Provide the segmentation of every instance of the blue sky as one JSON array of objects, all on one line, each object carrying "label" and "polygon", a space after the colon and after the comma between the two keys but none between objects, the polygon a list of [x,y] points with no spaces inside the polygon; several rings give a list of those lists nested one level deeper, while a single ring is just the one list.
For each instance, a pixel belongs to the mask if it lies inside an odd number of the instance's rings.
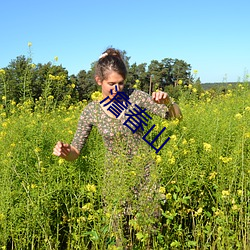
[{"label": "blue sky", "polygon": [[203,83],[208,82],[234,81],[243,80],[244,76],[250,74],[250,0],[211,0],[207,1],[189,0],[170,1],[166,0],[128,0],[124,1],[78,0],[64,1],[60,0],[27,1],[10,0],[1,2],[0,13],[1,32],[0,47],[0,68],[7,67],[10,61],[21,55],[29,56],[28,42],[32,43],[32,58],[34,63],[46,63],[53,60],[58,55],[58,64],[66,68],[70,74],[77,74],[81,69],[89,70],[91,63],[95,61],[106,48],[110,46],[126,51],[131,58],[130,63],[145,63],[150,64],[151,60],[156,60],[160,61],[165,58],[181,59],[190,64],[193,70],[198,70],[198,75]]}]

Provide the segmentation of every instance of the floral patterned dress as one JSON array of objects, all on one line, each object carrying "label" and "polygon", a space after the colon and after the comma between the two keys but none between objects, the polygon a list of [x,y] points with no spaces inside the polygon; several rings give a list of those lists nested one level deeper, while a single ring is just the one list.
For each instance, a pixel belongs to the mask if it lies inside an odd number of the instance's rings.
[{"label": "floral patterned dress", "polygon": [[[72,144],[80,152],[86,141],[91,131],[92,126],[96,126],[104,141],[104,143],[109,153],[113,154],[120,153],[120,148],[118,148],[116,144],[119,143],[126,151],[126,155],[135,155],[138,147],[142,142],[143,131],[139,128],[134,134],[128,127],[122,124],[129,118],[125,114],[129,114],[129,110],[133,110],[135,108],[135,104],[142,108],[144,108],[148,111],[152,113],[160,116],[163,118],[168,118],[168,109],[166,105],[162,104],[158,104],[154,102],[150,96],[146,93],[142,91],[131,89],[123,91],[129,96],[129,102],[131,103],[123,114],[120,115],[119,119],[110,117],[109,115],[105,113],[99,102],[95,101],[91,102],[86,106],[81,114],[79,121],[77,130],[73,139]],[[145,144],[147,143],[143,141]]]},{"label": "floral patterned dress", "polygon": [[[152,222],[156,218],[155,214],[159,212],[159,202],[158,183],[157,174],[157,169],[149,153],[150,146],[141,139],[145,133],[140,127],[134,134],[128,127],[123,124],[128,119],[129,110],[133,110],[136,105],[146,110],[163,118],[168,118],[169,114],[167,106],[163,104],[156,104],[146,92],[130,89],[124,91],[129,98],[130,106],[117,118],[112,118],[105,112],[98,101],[93,101],[86,106],[81,114],[78,125],[72,144],[75,148],[81,151],[90,133],[93,126],[96,126],[103,139],[107,150],[107,154],[105,158],[105,164],[102,183],[100,183],[102,190],[102,194],[105,208],[112,213],[119,210],[113,208],[119,204],[125,216],[132,216],[139,213],[146,219],[152,218]],[[121,214],[112,214],[113,221],[112,224],[114,231],[118,231]],[[142,145],[145,150],[139,151]],[[132,161],[137,157],[137,161]],[[142,152],[143,157],[139,156]]]}]

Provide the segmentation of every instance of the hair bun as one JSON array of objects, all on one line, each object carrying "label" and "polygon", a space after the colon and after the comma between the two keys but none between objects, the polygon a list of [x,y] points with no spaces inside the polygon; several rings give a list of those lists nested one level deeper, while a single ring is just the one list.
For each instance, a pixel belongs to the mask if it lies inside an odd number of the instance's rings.
[{"label": "hair bun", "polygon": [[109,55],[107,54],[109,53],[105,52],[98,58],[101,59],[105,57]]},{"label": "hair bun", "polygon": [[100,59],[102,59],[106,57],[107,56],[113,56],[117,57],[122,60],[123,59],[120,51],[113,48],[108,48],[107,50],[103,52],[99,58]]}]

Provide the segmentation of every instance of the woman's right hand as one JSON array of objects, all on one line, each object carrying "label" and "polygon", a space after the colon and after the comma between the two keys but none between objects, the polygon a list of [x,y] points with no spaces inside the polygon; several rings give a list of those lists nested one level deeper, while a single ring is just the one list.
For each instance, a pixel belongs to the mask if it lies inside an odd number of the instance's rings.
[{"label": "woman's right hand", "polygon": [[53,153],[55,155],[62,158],[66,159],[68,155],[69,155],[71,151],[70,144],[66,144],[60,141],[58,141],[54,148]]},{"label": "woman's right hand", "polygon": [[53,150],[53,154],[64,159],[68,161],[72,161],[76,159],[77,159],[80,154],[80,152],[75,148],[72,145],[64,143],[60,141],[58,141]]}]

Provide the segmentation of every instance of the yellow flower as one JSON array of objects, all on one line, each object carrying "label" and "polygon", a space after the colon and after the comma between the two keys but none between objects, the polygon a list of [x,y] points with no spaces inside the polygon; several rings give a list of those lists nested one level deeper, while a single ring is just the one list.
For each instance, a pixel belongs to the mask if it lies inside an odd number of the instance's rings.
[{"label": "yellow flower", "polygon": [[137,175],[135,171],[130,171],[130,174],[134,176],[136,176]]},{"label": "yellow flower", "polygon": [[107,212],[105,215],[108,219],[109,218],[111,217],[111,214]]},{"label": "yellow flower", "polygon": [[7,122],[3,122],[2,125],[3,127],[7,127],[8,125],[8,123]]},{"label": "yellow flower", "polygon": [[94,193],[96,192],[96,186],[91,184],[87,184],[86,188],[87,190],[88,191]]},{"label": "yellow flower", "polygon": [[141,82],[139,81],[141,80],[137,79],[135,81],[137,84]]},{"label": "yellow flower", "polygon": [[194,138],[190,138],[189,141],[191,144],[195,143],[195,139]]},{"label": "yellow flower", "polygon": [[212,148],[211,144],[207,143],[204,142],[203,145],[204,150],[208,152],[211,152]]},{"label": "yellow flower", "polygon": [[243,193],[243,191],[241,190],[237,190],[237,193],[240,197]]},{"label": "yellow flower", "polygon": [[166,196],[167,201],[168,200],[172,198],[172,197],[171,193],[167,193]]},{"label": "yellow flower", "polygon": [[197,216],[202,214],[203,208],[201,206],[195,213],[194,215]]},{"label": "yellow flower", "polygon": [[248,105],[245,109],[246,111],[250,111],[250,107]]},{"label": "yellow flower", "polygon": [[228,190],[223,190],[222,193],[222,197],[225,197],[230,195],[230,191]]},{"label": "yellow flower", "polygon": [[232,210],[236,211],[240,209],[239,208],[237,204],[235,204],[232,206]]},{"label": "yellow flower", "polygon": [[175,126],[179,123],[179,119],[175,119],[170,122]]},{"label": "yellow flower", "polygon": [[194,88],[193,87],[192,92],[196,93],[198,91],[196,90],[198,89]]},{"label": "yellow flower", "polygon": [[224,214],[223,211],[222,211],[218,209],[216,209],[218,210],[214,212],[215,216],[223,215]]},{"label": "yellow flower", "polygon": [[248,133],[245,133],[245,136],[244,134],[245,138],[250,138],[250,132],[246,132]]},{"label": "yellow flower", "polygon": [[103,96],[101,92],[97,91],[93,92],[91,95],[91,99],[94,101],[99,101],[103,99]]},{"label": "yellow flower", "polygon": [[162,159],[160,155],[157,155],[155,160],[156,160],[157,165],[158,164],[162,162]]},{"label": "yellow flower", "polygon": [[242,119],[242,115],[239,113],[238,112],[235,116],[236,119],[238,120]]},{"label": "yellow flower", "polygon": [[169,124],[167,121],[163,121],[162,124],[162,126],[167,128]]},{"label": "yellow flower", "polygon": [[157,133],[159,129],[159,125],[156,123],[154,128],[156,132],[157,130]]},{"label": "yellow flower", "polygon": [[75,88],[75,84],[73,82],[71,85],[72,90],[73,89]]},{"label": "yellow flower", "polygon": [[54,59],[56,61],[58,61],[58,56],[55,56]]},{"label": "yellow flower", "polygon": [[89,214],[87,219],[89,220],[87,221],[93,221],[94,220],[94,216],[90,214]]},{"label": "yellow flower", "polygon": [[63,164],[64,163],[64,159],[62,158],[61,157],[58,161],[59,165]]},{"label": "yellow flower", "polygon": [[186,145],[187,144],[187,140],[184,138],[182,142],[183,145]]},{"label": "yellow flower", "polygon": [[5,215],[1,213],[0,216],[0,221],[3,220],[4,220],[5,216]]},{"label": "yellow flower", "polygon": [[177,138],[176,135],[172,135],[170,136],[171,140],[176,141]]},{"label": "yellow flower", "polygon": [[30,42],[28,42],[28,47],[31,47],[32,45],[32,43]]},{"label": "yellow flower", "polygon": [[2,100],[6,100],[6,96],[2,96]]},{"label": "yellow flower", "polygon": [[54,98],[54,96],[50,95],[48,96],[48,100],[53,100]]},{"label": "yellow flower", "polygon": [[224,157],[220,156],[219,159],[222,160],[223,163],[227,163],[233,160],[232,159],[231,157]]},{"label": "yellow flower", "polygon": [[169,159],[168,158],[168,162],[171,164],[174,164],[175,162],[175,157],[173,156]]},{"label": "yellow flower", "polygon": [[190,89],[192,89],[192,84],[189,84],[188,87]]},{"label": "yellow flower", "polygon": [[49,74],[49,80],[55,80],[56,77],[51,74]]},{"label": "yellow flower", "polygon": [[215,178],[217,174],[217,172],[211,172],[208,178],[210,180]]},{"label": "yellow flower", "polygon": [[163,193],[162,194],[166,193],[166,191],[165,187],[162,187],[162,185],[159,189],[159,193]]},{"label": "yellow flower", "polygon": [[37,153],[41,151],[42,150],[38,147],[37,147],[33,150]]},{"label": "yellow flower", "polygon": [[35,184],[31,184],[31,188],[33,189],[37,187],[37,185]]},{"label": "yellow flower", "polygon": [[198,70],[193,70],[193,73],[196,74],[198,73]]},{"label": "yellow flower", "polygon": [[4,69],[0,69],[0,75],[5,75],[5,70]]},{"label": "yellow flower", "polygon": [[94,206],[90,203],[87,203],[81,208],[83,212],[88,211],[90,211],[93,207]]},{"label": "yellow flower", "polygon": [[182,80],[178,80],[178,84],[181,85],[182,85],[183,81]]}]

